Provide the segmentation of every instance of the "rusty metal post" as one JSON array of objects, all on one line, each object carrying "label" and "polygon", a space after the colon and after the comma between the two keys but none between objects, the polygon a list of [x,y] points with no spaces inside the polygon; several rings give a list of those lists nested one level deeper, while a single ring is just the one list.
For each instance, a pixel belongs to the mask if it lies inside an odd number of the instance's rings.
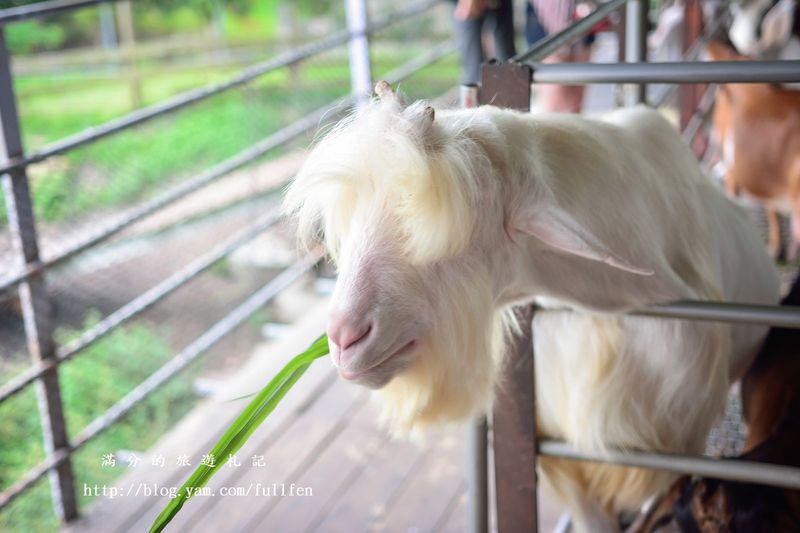
[{"label": "rusty metal post", "polygon": [[[14,248],[18,255],[21,268],[36,268],[40,260],[35,222],[27,175],[25,167],[2,174],[2,183]],[[39,272],[32,275],[19,287],[25,330],[31,359],[36,363],[42,363],[55,358],[55,346],[53,338],[54,316],[43,273]],[[36,386],[46,455],[69,448],[56,365],[39,378]],[[9,58],[5,38],[4,29],[0,26],[0,120],[2,128],[0,138],[1,158],[6,161],[23,156],[23,150]],[[56,514],[65,522],[78,516],[71,463],[67,459],[51,472],[50,477],[53,501]]]},{"label": "rusty metal post", "polygon": [[[531,325],[533,314],[533,309],[525,309],[519,316],[522,334],[508,356],[502,388],[497,391],[492,417],[495,496],[497,526],[499,533],[538,532],[534,375]],[[490,63],[483,66],[479,99],[480,103],[526,111],[530,109],[532,71],[529,66],[517,63]]]},{"label": "rusty metal post", "polygon": [[498,532],[503,533],[514,533],[522,531],[535,532],[538,528],[537,478],[536,470],[537,450],[535,410],[534,363],[532,343],[532,309],[525,309],[520,316],[522,331],[506,365],[502,388],[497,393],[493,414],[495,486]]},{"label": "rusty metal post", "polygon": [[[489,533],[489,515],[488,474],[489,470],[488,459],[488,424],[486,416],[481,416],[470,422],[467,428],[467,455],[469,526],[470,533]],[[461,108],[475,108],[478,104],[478,87],[473,85],[461,85],[459,92],[459,102]]]}]

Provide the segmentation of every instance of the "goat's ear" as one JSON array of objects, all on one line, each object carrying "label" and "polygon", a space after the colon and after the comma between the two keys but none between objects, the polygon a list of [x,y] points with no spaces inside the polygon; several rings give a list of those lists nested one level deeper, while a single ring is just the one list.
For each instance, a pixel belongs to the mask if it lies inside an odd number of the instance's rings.
[{"label": "goat's ear", "polygon": [[652,270],[639,267],[615,253],[591,232],[578,223],[575,219],[558,207],[554,206],[544,206],[540,204],[534,209],[526,209],[524,213],[520,213],[513,222],[513,226],[517,230],[534,237],[548,246],[566,253],[592,260],[601,262],[624,271],[639,275],[653,275]]},{"label": "goat's ear", "polygon": [[781,46],[790,39],[792,31],[792,27],[795,16],[796,3],[795,0],[781,0],[765,14],[761,26],[761,39],[767,47],[772,47]]}]

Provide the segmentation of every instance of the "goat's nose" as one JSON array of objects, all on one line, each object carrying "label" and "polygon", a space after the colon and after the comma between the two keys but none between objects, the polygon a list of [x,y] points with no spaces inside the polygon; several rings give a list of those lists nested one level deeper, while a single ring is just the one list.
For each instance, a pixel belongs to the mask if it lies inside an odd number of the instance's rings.
[{"label": "goat's nose", "polygon": [[356,321],[348,320],[342,316],[332,315],[329,321],[327,331],[329,339],[338,346],[340,350],[344,351],[350,346],[356,343],[365,337],[371,331],[371,323],[368,321]]}]

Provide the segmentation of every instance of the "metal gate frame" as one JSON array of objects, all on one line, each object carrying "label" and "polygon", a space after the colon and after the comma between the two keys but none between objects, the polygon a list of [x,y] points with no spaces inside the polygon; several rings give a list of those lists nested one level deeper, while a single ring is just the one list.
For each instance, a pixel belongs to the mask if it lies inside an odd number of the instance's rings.
[{"label": "metal gate frame", "polygon": [[[685,61],[670,63],[648,63],[646,43],[648,0],[609,0],[593,12],[560,32],[549,37],[505,63],[484,64],[479,103],[529,112],[532,83],[586,84],[595,83],[625,84],[625,101],[627,105],[647,102],[646,83],[681,84],[682,126],[687,127],[695,113],[700,103],[702,92],[687,84],[712,83],[772,83],[800,81],[800,61],[695,62],[703,43],[699,35],[699,0],[686,1],[688,33],[695,32],[697,43],[684,39]],[[748,461],[642,452],[613,451],[608,454],[579,452],[563,442],[536,439],[534,372],[531,323],[535,310],[531,307],[522,319],[524,335],[509,355],[504,390],[499,391],[492,415],[495,502],[497,529],[501,532],[538,531],[536,455],[688,473],[726,479],[800,489],[800,468]],[[637,309],[628,314],[655,317],[756,324],[800,329],[800,307],[755,305],[689,300]],[[546,64],[541,61],[562,47],[578,41],[599,22],[625,5],[624,55],[626,62],[597,64],[587,63]],[[488,531],[488,498],[471,501],[471,530],[477,532]],[[472,479],[488,484],[485,457],[473,457]],[[699,122],[695,119],[690,138],[699,130]],[[485,494],[473,489],[470,494]],[[705,115],[709,109],[699,109]]]}]

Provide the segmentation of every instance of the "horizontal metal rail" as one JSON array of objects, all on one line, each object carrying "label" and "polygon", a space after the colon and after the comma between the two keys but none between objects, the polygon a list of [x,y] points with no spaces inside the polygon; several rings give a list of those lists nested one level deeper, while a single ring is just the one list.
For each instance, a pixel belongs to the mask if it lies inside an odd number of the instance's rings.
[{"label": "horizontal metal rail", "polygon": [[254,223],[242,229],[210,252],[199,257],[106,317],[72,341],[57,349],[55,359],[50,359],[29,368],[0,387],[0,403],[22,390],[36,379],[52,368],[68,360],[121,325],[145,311],[214,265],[214,264],[276,224],[280,219],[280,213],[277,208],[262,216]]},{"label": "horizontal metal rail", "polygon": [[323,255],[321,251],[315,252],[286,269],[257,291],[151,375],[103,414],[88,424],[73,441],[68,451],[60,449],[47,457],[8,489],[0,493],[0,511],[10,504],[14,499],[27,490],[43,476],[68,458],[72,454],[107,429],[149,395],[166,383],[244,322],[254,313],[268,303],[317,264]]},{"label": "horizontal metal rail", "polygon": [[[40,162],[48,158],[99,140],[105,137],[143,123],[165,114],[170,113],[218,94],[246,84],[253,80],[276,70],[292,65],[329,50],[334,47],[346,44],[352,35],[347,31],[340,31],[328,37],[291,50],[276,57],[247,68],[228,80],[188,91],[153,105],[134,111],[127,115],[87,129],[46,146],[22,158],[11,160],[0,166],[0,174],[32,164]],[[388,15],[368,26],[366,33],[373,33],[392,25],[399,21],[421,14],[438,4],[438,0],[424,0]]]},{"label": "horizontal metal rail", "polygon": [[627,83],[783,83],[800,81],[800,59],[789,61],[738,61],[635,63],[531,63],[533,83],[578,84]]},{"label": "horizontal metal rail", "polygon": [[529,49],[511,58],[511,62],[524,62],[539,61],[551,55],[562,47],[573,44],[586,35],[595,25],[599,23],[615,10],[625,4],[629,0],[611,0],[606,2],[585,17],[561,31],[541,40]]},{"label": "horizontal metal rail", "polygon": [[800,329],[800,307],[794,306],[777,306],[718,302],[698,301],[679,301],[670,303],[654,305],[646,308],[633,311],[628,314],[640,316],[739,323],[745,323],[787,328]]},{"label": "horizontal metal rail", "polygon": [[0,293],[25,280],[32,275],[52,267],[87,249],[99,244],[118,234],[125,229],[193,192],[232,172],[249,164],[270,151],[317,127],[328,114],[343,110],[352,103],[352,97],[346,97],[330,105],[320,108],[272,134],[261,141],[208,169],[197,176],[184,182],[135,208],[118,220],[89,234],[74,244],[43,260],[33,267],[0,281]]},{"label": "horizontal metal rail", "polygon": [[[277,211],[268,213],[260,218],[253,224],[243,229],[211,252],[200,257],[113,313],[69,343],[57,349],[57,359],[31,367],[0,387],[0,403],[19,392],[51,368],[60,364],[103,337],[120,325],[135,317],[202,273],[215,263],[278,222],[280,216]],[[435,47],[425,54],[392,72],[390,78],[404,78],[454,50],[455,44],[450,40]]]},{"label": "horizontal metal rail", "polygon": [[[218,179],[250,163],[270,151],[319,126],[320,122],[345,110],[353,103],[353,96],[348,96],[314,111],[272,134],[258,143],[205,171],[196,177],[184,182],[134,209],[119,220],[88,235],[76,243],[43,260],[34,267],[15,274],[0,281],[0,294],[37,273],[50,268],[114,236],[130,226]],[[436,46],[420,57],[410,60],[384,76],[389,83],[396,83],[408,77],[418,70],[444,57],[456,48],[450,40]]]},{"label": "horizontal metal rail", "polygon": [[8,8],[0,10],[0,24],[4,24],[54,14],[60,12],[111,2],[117,0],[49,0],[21,6]]},{"label": "horizontal metal rail", "polygon": [[795,489],[800,489],[800,468],[753,461],[730,459],[716,459],[705,457],[635,451],[612,450],[606,453],[578,451],[562,441],[541,440],[538,447],[539,455],[569,459],[662,470],[684,474],[691,474],[700,476]]}]

